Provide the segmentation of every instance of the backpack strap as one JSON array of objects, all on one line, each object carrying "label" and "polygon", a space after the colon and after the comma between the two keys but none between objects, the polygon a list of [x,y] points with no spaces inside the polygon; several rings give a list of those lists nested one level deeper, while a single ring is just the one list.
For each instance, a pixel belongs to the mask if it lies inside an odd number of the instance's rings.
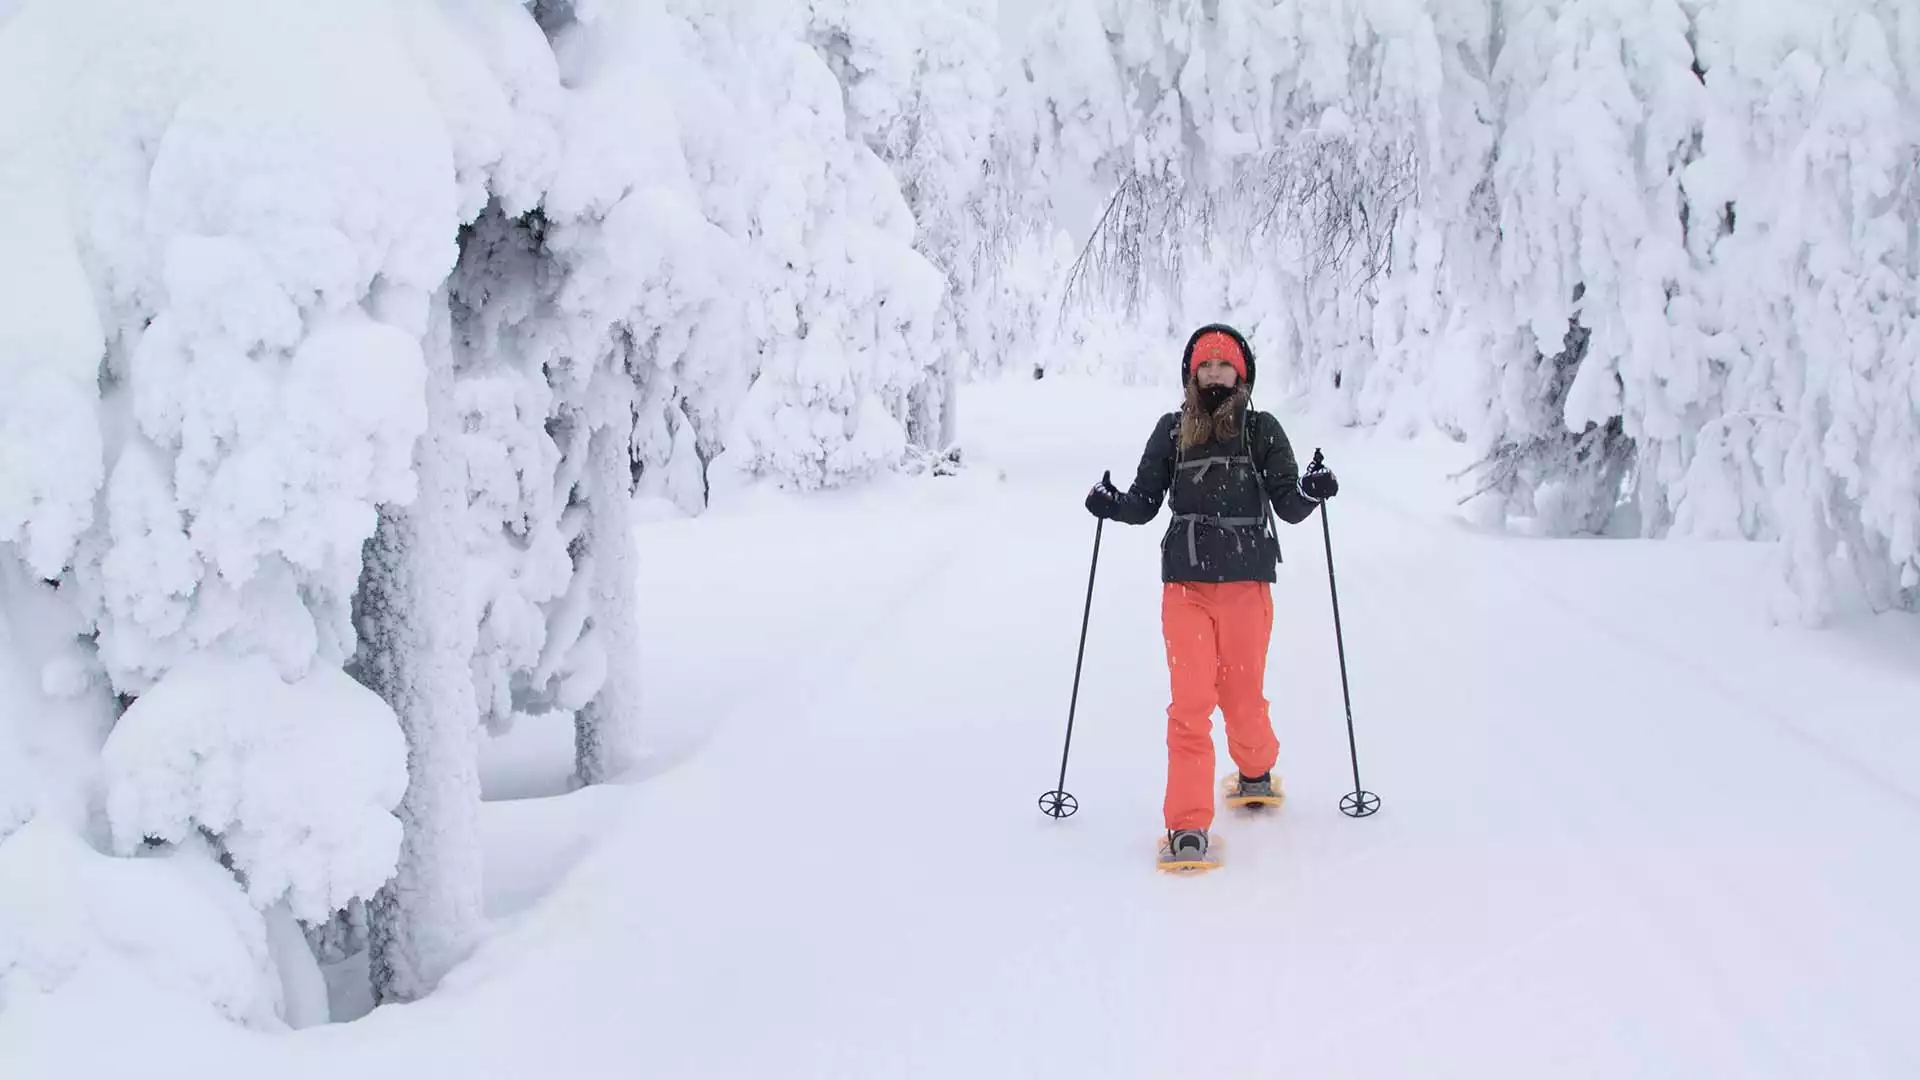
[{"label": "backpack strap", "polygon": [[1215,464],[1230,466],[1242,464],[1252,467],[1252,459],[1248,453],[1234,456],[1224,456],[1218,455],[1192,459],[1180,459],[1175,470],[1197,468],[1196,480],[1202,479]]},{"label": "backpack strap", "polygon": [[1265,531],[1277,541],[1278,533],[1273,506],[1265,487],[1264,476],[1258,467],[1258,459],[1253,452],[1253,425],[1260,414],[1252,409],[1249,404],[1247,414],[1242,423],[1242,441],[1248,455],[1247,459],[1253,472],[1258,498],[1263,511],[1262,516],[1265,523]]},{"label": "backpack strap", "polygon": [[1197,525],[1206,524],[1239,535],[1240,529],[1263,525],[1268,521],[1268,517],[1226,517],[1208,514],[1173,514],[1172,519],[1176,526],[1184,522],[1187,528],[1187,546],[1189,563],[1198,564],[1195,530]]}]

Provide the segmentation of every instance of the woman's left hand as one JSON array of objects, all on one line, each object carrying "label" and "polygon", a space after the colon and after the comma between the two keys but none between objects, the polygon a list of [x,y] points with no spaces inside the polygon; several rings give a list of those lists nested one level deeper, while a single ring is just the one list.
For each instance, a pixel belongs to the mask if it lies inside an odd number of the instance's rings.
[{"label": "woman's left hand", "polygon": [[1301,492],[1309,498],[1318,501],[1324,501],[1339,493],[1339,483],[1332,471],[1323,469],[1311,469],[1303,475],[1300,481]]}]

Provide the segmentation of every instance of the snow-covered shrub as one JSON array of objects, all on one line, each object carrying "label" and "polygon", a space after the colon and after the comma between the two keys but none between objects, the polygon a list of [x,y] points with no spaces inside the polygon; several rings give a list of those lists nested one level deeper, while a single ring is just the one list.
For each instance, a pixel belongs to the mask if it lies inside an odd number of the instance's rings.
[{"label": "snow-covered shrub", "polygon": [[392,813],[406,788],[405,749],[392,710],[373,693],[338,670],[324,669],[291,683],[260,657],[232,660],[206,655],[180,663],[122,714],[103,750],[107,816],[116,851],[131,854],[151,838],[175,843],[202,832],[216,836],[255,905],[263,909],[285,898],[298,918],[317,922],[355,897],[371,895],[394,871],[401,830]]}]

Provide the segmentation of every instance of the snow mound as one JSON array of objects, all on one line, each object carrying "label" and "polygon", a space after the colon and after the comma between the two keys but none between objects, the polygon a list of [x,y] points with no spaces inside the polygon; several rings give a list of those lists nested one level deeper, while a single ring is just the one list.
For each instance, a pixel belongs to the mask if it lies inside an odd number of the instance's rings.
[{"label": "snow mound", "polygon": [[205,1003],[234,1021],[266,1029],[281,1027],[282,990],[263,920],[205,842],[194,836],[172,851],[134,859],[116,859],[96,853],[77,836],[41,816],[0,843],[0,879],[10,884],[0,892],[0,1013],[33,998],[87,984],[138,988],[137,994]]}]

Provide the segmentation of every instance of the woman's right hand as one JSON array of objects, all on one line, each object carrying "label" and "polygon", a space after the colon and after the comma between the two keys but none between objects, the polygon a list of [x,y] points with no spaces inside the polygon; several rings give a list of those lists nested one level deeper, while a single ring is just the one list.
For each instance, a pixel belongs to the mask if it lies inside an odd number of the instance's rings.
[{"label": "woman's right hand", "polygon": [[1122,494],[1113,486],[1110,471],[1103,473],[1102,479],[1089,492],[1085,501],[1085,506],[1094,516],[1105,519],[1115,519]]}]

